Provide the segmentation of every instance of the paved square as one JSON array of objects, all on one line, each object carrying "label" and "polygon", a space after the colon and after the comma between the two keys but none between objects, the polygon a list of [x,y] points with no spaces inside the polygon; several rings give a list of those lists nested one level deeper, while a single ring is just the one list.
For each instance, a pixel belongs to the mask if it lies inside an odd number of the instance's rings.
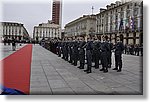
[{"label": "paved square", "polygon": [[[31,77],[30,93],[33,94],[96,94],[126,94],[142,94],[143,90],[142,89],[142,69],[142,57],[136,56],[127,55],[123,55],[123,71],[119,73],[111,69],[110,68],[108,73],[106,73],[100,72],[99,69],[92,68],[92,72],[91,74],[87,74],[82,70],[77,68],[60,58],[56,55],[38,45],[34,45],[33,48],[32,56]],[[113,63],[112,67],[114,68],[114,58],[112,55],[112,63]]]},{"label": "paved square", "polygon": [[[127,55],[123,55],[123,71],[119,73],[111,69],[110,68],[108,73],[106,73],[100,72],[99,69],[92,68],[92,73],[88,74],[87,74],[82,70],[74,66],[60,58],[56,55],[52,53],[44,48],[38,45],[33,45],[32,56],[31,70],[30,85],[30,94],[36,94],[55,95],[68,94],[73,95],[80,94],[78,95],[87,94],[101,95],[108,94],[112,95],[125,94],[131,94],[142,95],[143,93],[143,84],[142,80],[143,70],[142,61],[142,57],[138,56]],[[0,49],[3,53],[2,52],[1,60],[6,57],[15,52],[11,50],[11,46],[3,46],[1,43],[1,49]],[[112,68],[114,68],[114,55],[112,55]],[[21,46],[18,46],[17,49],[18,50],[24,46],[25,45]],[[85,67],[86,69],[86,64]]]}]

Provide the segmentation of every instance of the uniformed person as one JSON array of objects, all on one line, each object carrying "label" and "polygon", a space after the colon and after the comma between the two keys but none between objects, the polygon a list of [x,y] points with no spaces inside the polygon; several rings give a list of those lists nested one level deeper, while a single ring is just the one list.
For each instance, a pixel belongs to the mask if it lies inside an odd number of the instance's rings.
[{"label": "uniformed person", "polygon": [[87,65],[87,69],[85,70],[84,71],[88,73],[91,73],[92,72],[91,68],[92,64],[92,53],[93,47],[93,43],[92,39],[90,35],[88,35],[87,40],[87,42],[85,46],[86,48],[86,53]]},{"label": "uniformed person", "polygon": [[79,56],[80,66],[77,68],[84,69],[85,61],[85,51],[83,46],[86,44],[84,37],[80,37],[79,50]]},{"label": "uniformed person", "polygon": [[109,47],[109,43],[107,42],[108,36],[103,36],[103,42],[101,44],[101,59],[102,69],[99,70],[102,71],[105,73],[109,72],[108,71],[108,57]]},{"label": "uniformed person", "polygon": [[113,43],[110,42],[110,39],[108,39],[109,46],[108,57],[108,68],[111,68],[112,61],[111,60],[113,47]]},{"label": "uniformed person", "polygon": [[93,56],[94,56],[93,60],[95,64],[94,66],[97,70],[99,68],[99,64],[100,54],[100,42],[96,35],[95,35],[93,43]]},{"label": "uniformed person", "polygon": [[68,61],[68,38],[65,38],[64,48],[65,60]]},{"label": "uniformed person", "polygon": [[72,63],[73,53],[72,55],[72,50],[73,42],[72,38],[69,38],[68,49],[69,59],[69,63]]},{"label": "uniformed person", "polygon": [[78,43],[77,38],[76,36],[73,42],[73,65],[76,66],[77,66],[78,56]]},{"label": "uniformed person", "polygon": [[58,51],[57,49],[58,53],[58,57],[61,57],[61,41],[62,40],[58,39],[58,46],[57,47]]},{"label": "uniformed person", "polygon": [[[124,50],[124,46],[122,42],[121,43],[120,38],[118,38],[117,40],[117,44],[116,42],[114,49],[115,49],[115,68],[112,70],[117,70],[117,72],[121,72],[122,68],[122,54]],[[118,67],[119,65],[119,69]]]},{"label": "uniformed person", "polygon": [[62,59],[65,59],[65,53],[64,49],[65,39],[64,37],[61,43],[62,56]]}]

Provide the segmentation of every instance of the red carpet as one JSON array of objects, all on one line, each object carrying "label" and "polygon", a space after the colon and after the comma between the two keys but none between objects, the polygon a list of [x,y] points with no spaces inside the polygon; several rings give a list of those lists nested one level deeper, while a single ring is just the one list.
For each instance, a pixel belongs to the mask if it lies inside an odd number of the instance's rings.
[{"label": "red carpet", "polygon": [[27,94],[29,94],[30,86],[30,69],[31,65],[32,49],[32,45],[27,45],[25,46],[19,50],[2,60],[1,62],[3,65],[3,84],[5,87],[18,89],[19,90]]}]

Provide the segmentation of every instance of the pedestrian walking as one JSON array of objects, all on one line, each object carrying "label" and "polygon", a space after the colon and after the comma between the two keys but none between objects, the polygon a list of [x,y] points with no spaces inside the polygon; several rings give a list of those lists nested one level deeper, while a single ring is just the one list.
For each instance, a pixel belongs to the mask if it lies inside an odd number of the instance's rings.
[{"label": "pedestrian walking", "polygon": [[12,50],[15,51],[16,49],[16,41],[14,37],[12,40]]}]

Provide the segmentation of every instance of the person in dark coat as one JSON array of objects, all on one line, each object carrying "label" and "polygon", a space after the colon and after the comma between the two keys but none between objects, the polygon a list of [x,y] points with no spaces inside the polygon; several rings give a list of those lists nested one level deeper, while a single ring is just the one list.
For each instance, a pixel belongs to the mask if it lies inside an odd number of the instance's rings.
[{"label": "person in dark coat", "polygon": [[142,57],[143,55],[143,44],[141,44],[140,49],[140,53]]},{"label": "person in dark coat", "polygon": [[125,44],[125,54],[127,54],[127,46],[129,45]]},{"label": "person in dark coat", "polygon": [[137,44],[137,56],[139,56],[139,53],[140,49],[139,44]]},{"label": "person in dark coat", "polygon": [[79,48],[78,42],[76,36],[75,39],[73,42],[73,65],[76,66],[77,66],[78,56],[78,46]]},{"label": "person in dark coat", "polygon": [[15,38],[12,38],[12,50],[15,51],[16,49],[16,42]]},{"label": "person in dark coat", "polygon": [[67,62],[68,60],[68,38],[65,38],[64,47],[64,58]]},{"label": "person in dark coat", "polygon": [[102,69],[99,70],[102,71],[105,73],[109,72],[108,71],[108,53],[110,49],[109,48],[109,44],[107,40],[108,38],[108,36],[103,36],[103,42],[101,44],[101,57]]},{"label": "person in dark coat", "polygon": [[[117,44],[116,42],[114,49],[115,49],[115,68],[112,70],[117,70],[117,72],[121,72],[122,68],[122,54],[124,50],[124,46],[122,42],[121,43],[120,38],[118,38],[117,40]],[[119,65],[119,69],[118,67]]]},{"label": "person in dark coat", "polygon": [[61,40],[59,38],[58,41],[57,49],[59,49],[57,51],[58,57],[61,57]]},{"label": "person in dark coat", "polygon": [[91,73],[93,71],[91,70],[92,64],[92,53],[93,47],[93,43],[92,39],[90,35],[88,35],[87,42],[85,46],[82,48],[86,47],[86,53],[87,65],[87,69],[85,70],[84,71],[88,73]]},{"label": "person in dark coat", "polygon": [[61,43],[62,56],[62,59],[65,59],[65,37]]},{"label": "person in dark coat", "polygon": [[94,56],[93,60],[95,64],[94,66],[97,70],[99,68],[99,64],[100,56],[100,42],[96,35],[95,35],[93,43],[93,56]]},{"label": "person in dark coat", "polygon": [[69,63],[72,63],[73,56],[72,52],[73,40],[72,38],[69,38],[68,47],[69,60]]},{"label": "person in dark coat", "polygon": [[112,62],[111,58],[112,56],[113,44],[113,42],[112,44],[108,38],[109,47],[108,56],[108,68],[111,68]]},{"label": "person in dark coat", "polygon": [[84,39],[84,37],[80,37],[79,50],[79,56],[80,66],[77,68],[84,69],[85,61],[85,52],[84,47],[83,47],[86,43]]}]

